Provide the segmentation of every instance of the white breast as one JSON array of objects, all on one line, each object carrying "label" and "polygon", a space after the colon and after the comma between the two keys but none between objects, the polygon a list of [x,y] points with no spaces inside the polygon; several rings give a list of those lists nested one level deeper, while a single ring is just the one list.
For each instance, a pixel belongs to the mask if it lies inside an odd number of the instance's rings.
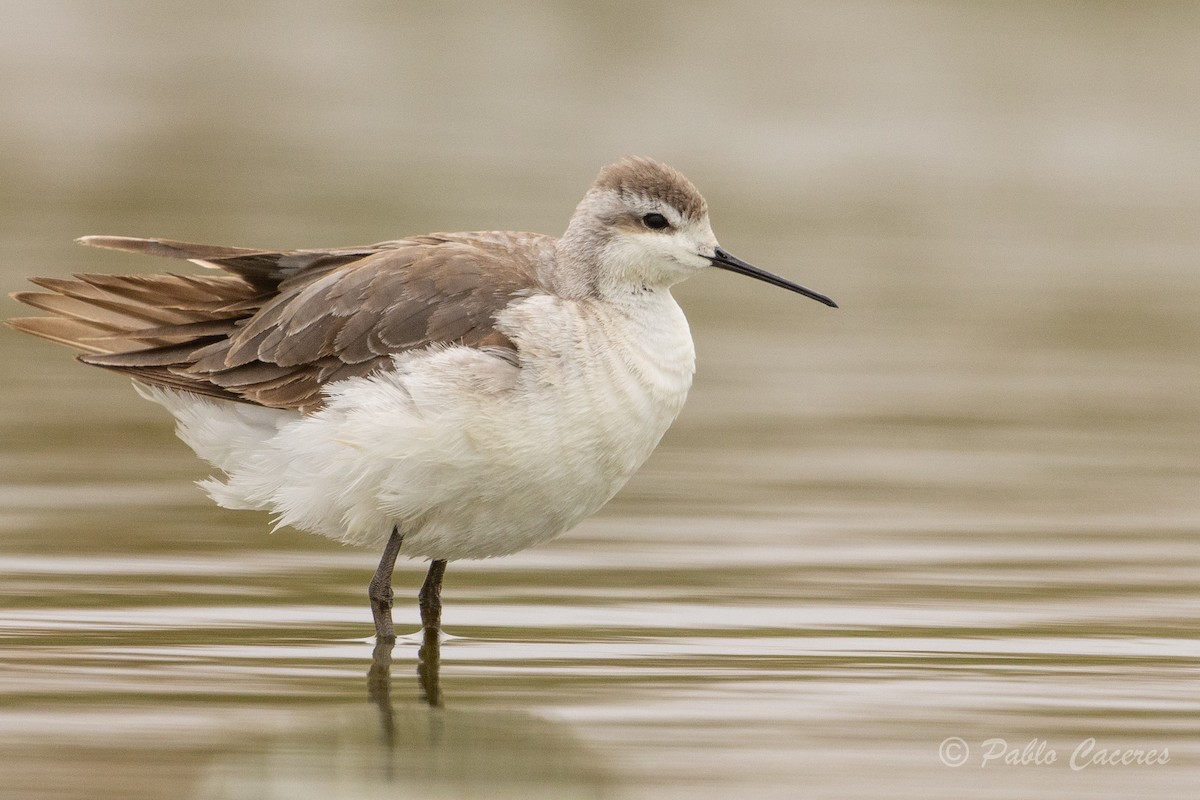
[{"label": "white breast", "polygon": [[236,405],[156,389],[151,395],[177,415],[181,437],[229,476],[226,481],[209,480],[203,485],[222,506],[271,510],[286,524],[348,542],[381,545],[395,525],[406,534],[401,554],[441,559],[482,558],[507,554],[556,536],[602,506],[644,462],[681,409],[694,372],[695,356],[686,318],[665,289],[597,302],[537,295],[513,304],[499,316],[499,327],[519,345],[520,367],[495,355],[464,347],[439,348],[397,357],[395,372],[335,384],[325,408],[306,417],[258,408],[249,416]]}]

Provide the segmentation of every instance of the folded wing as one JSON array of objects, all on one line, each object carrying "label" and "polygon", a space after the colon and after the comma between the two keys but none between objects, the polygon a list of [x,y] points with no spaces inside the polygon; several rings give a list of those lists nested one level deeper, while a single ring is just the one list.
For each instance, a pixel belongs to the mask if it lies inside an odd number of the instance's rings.
[{"label": "folded wing", "polygon": [[9,320],[10,327],[81,350],[81,361],[125,373],[142,382],[213,397],[308,412],[322,406],[322,385],[390,368],[394,354],[439,344],[487,348],[516,362],[516,346],[495,327],[495,314],[514,299],[537,290],[540,261],[552,257],[553,240],[548,237],[490,232],[421,236],[363,247],[322,250],[270,251],[119,237],[87,237],[79,241],[94,246],[190,260],[226,274],[121,276],[82,274],[73,279],[31,278],[44,292],[17,293],[13,297],[52,316]]}]

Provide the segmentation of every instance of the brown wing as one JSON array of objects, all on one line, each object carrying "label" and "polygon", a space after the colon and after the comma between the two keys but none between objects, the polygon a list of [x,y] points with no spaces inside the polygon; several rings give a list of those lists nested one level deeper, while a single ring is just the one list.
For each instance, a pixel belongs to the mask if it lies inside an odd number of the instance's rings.
[{"label": "brown wing", "polygon": [[49,292],[15,294],[15,298],[55,316],[9,320],[14,328],[83,350],[82,361],[127,373],[142,382],[266,406],[311,411],[321,406],[323,384],[388,368],[393,354],[438,343],[485,347],[515,356],[515,345],[494,327],[494,315],[514,298],[537,289],[538,263],[551,256],[554,239],[530,234],[466,233],[430,235],[358,248],[318,251],[264,251],[116,237],[89,237],[80,241],[92,245],[187,259],[234,274],[210,276],[130,276],[78,275],[75,280],[31,279]]}]

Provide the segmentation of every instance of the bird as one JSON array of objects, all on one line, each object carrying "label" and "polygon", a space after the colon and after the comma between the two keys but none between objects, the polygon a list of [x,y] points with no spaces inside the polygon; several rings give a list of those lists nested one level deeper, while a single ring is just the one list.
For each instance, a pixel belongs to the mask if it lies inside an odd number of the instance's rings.
[{"label": "bird", "polygon": [[654,159],[627,156],[601,170],[559,237],[527,232],[481,231],[415,235],[371,245],[323,249],[268,250],[195,244],[159,238],[85,236],[83,245],[189,261],[213,271],[207,274],[77,274],[72,278],[30,277],[42,291],[17,292],[11,297],[50,315],[8,320],[14,329],[74,348],[81,362],[127,375],[141,396],[162,406],[175,418],[177,434],[215,473],[199,484],[222,508],[268,510],[276,523],[383,551],[367,590],[378,641],[394,640],[392,575],[399,554],[431,562],[417,599],[423,631],[441,630],[441,588],[448,561],[504,556],[554,538],[601,508],[644,463],[683,407],[695,370],[695,351],[687,320],[669,290],[679,282],[711,267],[764,281],[836,308],[831,298],[741,260],[720,247],[711,227],[706,199],[681,172]]}]

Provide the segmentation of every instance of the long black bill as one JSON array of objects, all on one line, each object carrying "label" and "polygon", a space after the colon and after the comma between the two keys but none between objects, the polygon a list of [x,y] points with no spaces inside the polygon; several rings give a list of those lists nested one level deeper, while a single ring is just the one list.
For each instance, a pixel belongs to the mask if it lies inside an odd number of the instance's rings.
[{"label": "long black bill", "polygon": [[834,308],[838,307],[835,301],[826,296],[754,266],[717,247],[714,255],[709,257],[713,266],[763,281],[798,293]]}]

